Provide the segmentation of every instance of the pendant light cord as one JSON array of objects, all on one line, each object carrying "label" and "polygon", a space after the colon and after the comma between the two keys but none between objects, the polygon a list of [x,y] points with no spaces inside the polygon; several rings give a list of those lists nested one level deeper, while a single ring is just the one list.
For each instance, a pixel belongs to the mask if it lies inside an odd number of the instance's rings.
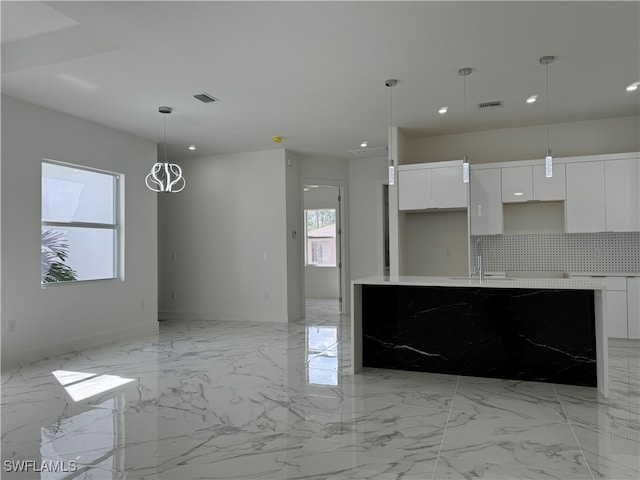
[{"label": "pendant light cord", "polygon": [[390,97],[389,120],[389,147],[390,149],[389,156],[391,163],[392,167],[394,163],[393,154],[393,133],[392,129],[393,123],[393,102],[392,95],[393,88],[392,85],[389,89],[390,93]]},{"label": "pendant light cord", "polygon": [[[465,129],[468,129],[467,120],[467,78],[468,74],[463,76],[464,84],[464,113],[465,125]],[[468,131],[465,131],[465,135],[464,139],[465,145],[465,155],[467,155],[468,151]]]},{"label": "pendant light cord", "polygon": [[165,165],[167,163],[166,146],[167,143],[166,138],[166,114],[163,115],[164,119],[164,161]]},{"label": "pendant light cord", "polygon": [[547,122],[546,120],[547,126],[546,124],[547,142],[547,150],[551,149],[550,148],[550,144],[549,123],[549,90],[548,67],[548,63],[545,63],[546,83],[546,116]]}]

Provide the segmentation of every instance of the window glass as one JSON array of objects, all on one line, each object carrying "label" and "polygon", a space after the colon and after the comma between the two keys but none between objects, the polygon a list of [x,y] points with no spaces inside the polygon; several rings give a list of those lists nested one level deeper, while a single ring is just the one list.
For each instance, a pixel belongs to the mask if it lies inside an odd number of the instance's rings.
[{"label": "window glass", "polygon": [[118,174],[90,170],[79,166],[42,161],[42,190],[41,267],[41,283],[50,283],[117,278],[119,228],[117,203],[118,193]]},{"label": "window glass", "polygon": [[305,210],[305,216],[306,220],[305,231],[306,238],[305,247],[305,265],[328,266],[336,266],[337,251],[336,246],[336,209],[315,209],[313,210]]},{"label": "window glass", "polygon": [[65,243],[68,254],[62,263],[75,272],[75,276],[68,276],[60,277],[57,281],[108,279],[117,277],[115,257],[116,239],[115,231],[111,229],[105,229],[70,227],[65,228],[42,226],[43,238],[46,231],[56,235]]},{"label": "window glass", "polygon": [[85,222],[109,224],[115,223],[115,179],[114,175],[49,163],[43,163],[42,170],[42,221],[79,222]]}]

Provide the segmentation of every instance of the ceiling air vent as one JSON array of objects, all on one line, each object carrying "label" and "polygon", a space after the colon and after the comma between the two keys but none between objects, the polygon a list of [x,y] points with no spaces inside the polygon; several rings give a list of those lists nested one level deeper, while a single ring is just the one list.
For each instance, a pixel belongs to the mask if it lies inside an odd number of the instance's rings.
[{"label": "ceiling air vent", "polygon": [[198,100],[199,100],[204,103],[210,103],[219,101],[220,100],[216,98],[205,92],[204,92],[200,94],[192,95]]},{"label": "ceiling air vent", "polygon": [[360,158],[376,157],[380,157],[387,156],[388,151],[386,147],[377,147],[373,148],[361,148],[356,150],[352,150],[348,151],[352,156]]},{"label": "ceiling air vent", "polygon": [[504,107],[502,101],[491,101],[489,102],[482,102],[477,104],[477,108],[480,112],[481,111],[496,109]]}]

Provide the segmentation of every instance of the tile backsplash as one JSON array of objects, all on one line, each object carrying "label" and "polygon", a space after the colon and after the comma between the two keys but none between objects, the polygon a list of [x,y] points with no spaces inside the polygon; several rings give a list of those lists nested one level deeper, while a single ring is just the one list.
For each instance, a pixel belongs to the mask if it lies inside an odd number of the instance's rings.
[{"label": "tile backsplash", "polygon": [[619,233],[607,232],[605,233],[571,234],[513,234],[478,236],[471,236],[474,259],[476,255],[476,239],[482,239],[484,254],[484,271],[504,272],[509,271],[553,271],[607,273],[640,273],[640,232],[629,232]]}]

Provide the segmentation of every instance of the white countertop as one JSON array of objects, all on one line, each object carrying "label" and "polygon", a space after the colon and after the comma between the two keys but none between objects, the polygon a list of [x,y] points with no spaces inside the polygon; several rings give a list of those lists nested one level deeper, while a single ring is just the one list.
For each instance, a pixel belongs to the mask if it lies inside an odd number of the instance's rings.
[{"label": "white countertop", "polygon": [[598,282],[597,279],[583,278],[517,278],[513,279],[499,278],[486,278],[480,281],[478,278],[433,276],[402,276],[396,277],[373,276],[355,280],[352,284],[381,285],[433,286],[458,287],[507,288],[557,289],[580,290],[605,290],[606,286]]}]

